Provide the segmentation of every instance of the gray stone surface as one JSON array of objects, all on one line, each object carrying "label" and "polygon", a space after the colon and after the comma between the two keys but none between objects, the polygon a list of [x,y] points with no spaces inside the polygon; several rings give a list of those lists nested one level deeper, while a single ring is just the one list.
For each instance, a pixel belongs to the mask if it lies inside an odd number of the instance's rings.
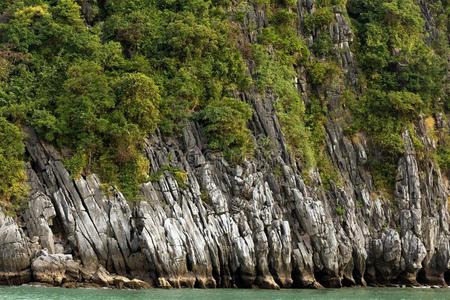
[{"label": "gray stone surface", "polygon": [[[387,199],[375,189],[366,165],[370,149],[365,135],[359,134],[351,139],[345,136],[336,115],[340,115],[339,92],[331,88],[323,93],[332,95],[325,139],[327,152],[343,181],[325,189],[317,172],[313,171],[313,179],[306,184],[300,165],[290,155],[274,111],[274,96],[249,93],[242,96],[253,105],[255,113],[250,125],[256,139],[262,137],[270,141],[270,149],[258,148],[253,159],[236,166],[230,165],[219,155],[208,152],[199,124],[189,123],[179,139],[153,135],[146,141],[145,154],[151,162],[151,172],[158,172],[167,164],[183,170],[189,175],[186,187],[179,186],[172,174],[165,172],[158,181],[142,184],[139,202],[128,202],[119,191],[110,190],[106,194],[96,174],[72,180],[64,166],[60,154],[49,145],[42,142],[30,131],[27,136],[27,149],[31,162],[28,168],[31,188],[28,207],[23,214],[14,219],[0,212],[0,283],[20,283],[34,280],[55,285],[71,286],[84,283],[94,285],[139,288],[153,286],[164,287],[258,287],[265,288],[305,287],[334,287],[371,284],[390,284],[401,281],[414,286],[417,282],[444,285],[444,274],[450,268],[450,238],[447,203],[449,192],[448,180],[431,161],[419,164],[409,132],[403,134],[405,154],[398,162],[394,199]],[[335,20],[329,29],[340,62],[350,83],[356,83],[357,72],[350,46],[353,36],[344,12],[335,10]],[[260,28],[268,22],[262,10],[251,6],[241,29],[247,42],[255,41],[255,33],[249,28]],[[297,5],[300,20],[315,9],[315,0],[300,0]],[[304,75],[294,79],[304,100],[308,101],[308,84]],[[418,135],[425,138],[423,120],[419,120]],[[438,119],[440,126],[447,126],[448,121],[442,114]],[[304,36],[310,43],[315,36]],[[299,32],[305,35],[300,21]]]}]

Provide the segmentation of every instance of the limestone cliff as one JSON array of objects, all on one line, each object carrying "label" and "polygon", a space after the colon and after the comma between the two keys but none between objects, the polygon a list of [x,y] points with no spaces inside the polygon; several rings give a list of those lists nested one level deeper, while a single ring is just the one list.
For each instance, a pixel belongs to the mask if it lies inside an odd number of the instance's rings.
[{"label": "limestone cliff", "polygon": [[[91,283],[108,286],[147,287],[144,281],[153,286],[168,287],[257,287],[268,288],[306,287],[336,287],[372,284],[416,283],[444,285],[450,266],[450,241],[448,203],[450,186],[446,177],[432,161],[419,159],[409,131],[404,131],[405,154],[398,162],[393,199],[389,199],[375,189],[367,164],[368,154],[371,150],[363,133],[352,139],[344,135],[340,120],[345,111],[340,104],[341,91],[331,87],[325,91],[332,98],[326,128],[326,151],[342,179],[342,184],[332,184],[325,188],[318,172],[312,172],[308,181],[289,151],[274,109],[274,98],[254,92],[241,96],[254,107],[254,117],[249,125],[255,138],[270,140],[271,147],[259,145],[254,158],[236,166],[227,162],[222,156],[208,151],[202,127],[194,122],[189,123],[179,138],[154,135],[146,140],[145,153],[151,163],[151,172],[160,175],[142,186],[138,201],[127,201],[119,191],[105,187],[96,175],[73,179],[65,168],[60,154],[55,148],[39,139],[31,129],[27,129],[28,176],[31,188],[28,205],[23,215],[13,218],[0,213],[0,283],[17,284],[33,281],[70,286],[79,283]],[[334,21],[329,28],[337,55],[349,85],[357,85],[357,67],[351,48],[353,36],[344,11],[334,10]],[[266,23],[264,13],[255,6],[247,12],[239,34],[245,43],[252,43],[253,31]],[[300,19],[314,9],[314,0],[299,0],[297,10]],[[419,118],[415,130],[430,150],[435,145],[427,139],[427,128]],[[308,101],[309,87],[304,74],[295,83],[304,100]],[[441,114],[435,125],[448,132],[447,117]],[[434,22],[423,4],[429,27]],[[181,177],[166,166],[182,170]],[[123,277],[140,279],[131,281]]]}]

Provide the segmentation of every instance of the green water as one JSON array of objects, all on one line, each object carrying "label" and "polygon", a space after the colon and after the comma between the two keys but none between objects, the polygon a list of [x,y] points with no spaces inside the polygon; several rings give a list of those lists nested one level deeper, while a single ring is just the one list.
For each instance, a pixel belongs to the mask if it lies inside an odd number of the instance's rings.
[{"label": "green water", "polygon": [[395,300],[399,299],[410,300],[450,299],[450,289],[433,289],[367,288],[309,290],[283,290],[279,291],[265,290],[221,289],[208,290],[184,289],[163,290],[161,289],[139,290],[84,289],[43,288],[39,287],[22,286],[18,287],[6,287],[0,288],[0,299],[14,300],[19,299],[46,300],[64,300],[68,299],[85,300],[117,300],[121,299],[130,300],[166,300],[170,299],[197,300],[254,300],[259,299],[264,300],[268,299],[281,300],[295,299],[308,300],[327,300],[331,299],[346,300],[358,299],[363,300],[369,299],[374,300]]}]

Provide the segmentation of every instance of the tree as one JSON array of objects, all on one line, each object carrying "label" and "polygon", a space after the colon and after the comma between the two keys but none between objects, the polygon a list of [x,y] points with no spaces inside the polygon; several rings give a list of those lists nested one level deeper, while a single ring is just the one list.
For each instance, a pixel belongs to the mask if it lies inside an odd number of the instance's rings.
[{"label": "tree", "polygon": [[22,201],[26,196],[28,191],[26,181],[27,178],[23,158],[25,150],[24,145],[22,141],[23,137],[20,129],[16,126],[10,123],[4,118],[0,116],[0,201],[1,205],[11,212],[19,207]]},{"label": "tree", "polygon": [[223,152],[226,158],[233,162],[239,162],[253,154],[253,149],[254,145],[252,139],[250,130],[247,128],[247,124],[252,116],[252,111],[250,107],[247,103],[235,99],[225,98],[224,99],[210,102],[199,114],[199,118],[205,126],[205,131],[208,137],[210,149]]},{"label": "tree", "polygon": [[113,91],[109,83],[109,78],[104,74],[101,66],[94,62],[90,61],[79,61],[67,69],[67,79],[63,85],[63,92],[58,98],[56,102],[56,112],[59,122],[59,126],[64,143],[73,147],[80,147],[92,152],[101,145],[101,140],[99,136],[107,133],[109,125],[108,114],[115,105],[115,101]]},{"label": "tree", "polygon": [[136,124],[144,132],[150,133],[154,131],[159,121],[159,112],[158,108],[160,103],[159,89],[151,78],[141,73],[130,73],[122,76],[119,80],[117,87],[118,101],[116,109],[118,109],[125,117],[128,121]]}]

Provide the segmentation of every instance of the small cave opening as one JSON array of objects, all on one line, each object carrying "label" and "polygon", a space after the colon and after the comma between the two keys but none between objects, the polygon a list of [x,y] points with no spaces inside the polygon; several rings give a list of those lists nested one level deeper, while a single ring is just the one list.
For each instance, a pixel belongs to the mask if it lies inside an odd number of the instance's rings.
[{"label": "small cave opening", "polygon": [[314,276],[319,283],[323,286],[327,288],[338,288],[342,287],[342,283],[340,279],[338,277],[330,276],[327,272],[323,271],[315,271],[314,274]]},{"label": "small cave opening", "polygon": [[57,253],[72,254],[71,248],[67,239],[66,241],[66,235],[64,232],[63,227],[60,220],[58,216],[56,216],[51,219],[48,222],[50,230],[52,231],[54,244],[55,246],[55,252]]},{"label": "small cave opening", "polygon": [[190,255],[187,252],[185,257],[186,259],[186,265],[187,271],[192,272],[193,270],[193,262]]},{"label": "small cave opening", "polygon": [[344,277],[341,281],[343,287],[354,287],[356,285],[355,280],[351,278],[347,278],[345,275]]},{"label": "small cave opening", "polygon": [[247,272],[242,271],[241,268],[239,268],[236,273],[233,277],[233,280],[235,284],[238,288],[253,288],[255,283],[255,279],[256,279],[254,275]]},{"label": "small cave opening", "polygon": [[326,277],[328,277],[325,272],[321,271],[315,271],[314,274],[315,279],[323,286],[326,287],[328,287],[328,283],[327,282]]},{"label": "small cave opening", "polygon": [[416,279],[417,283],[422,284],[422,285],[427,284],[426,272],[425,271],[422,267],[417,273],[416,275]]},{"label": "small cave opening", "polygon": [[357,285],[364,286],[365,284],[364,274],[361,274],[361,271],[357,268],[355,267],[353,270],[354,285]]},{"label": "small cave opening", "polygon": [[291,272],[291,277],[293,281],[292,286],[292,288],[303,288],[305,287],[302,281],[301,282],[302,275],[299,270],[298,268],[293,268]]},{"label": "small cave opening", "polygon": [[444,274],[444,279],[446,284],[449,285],[450,285],[450,270],[447,270]]}]

